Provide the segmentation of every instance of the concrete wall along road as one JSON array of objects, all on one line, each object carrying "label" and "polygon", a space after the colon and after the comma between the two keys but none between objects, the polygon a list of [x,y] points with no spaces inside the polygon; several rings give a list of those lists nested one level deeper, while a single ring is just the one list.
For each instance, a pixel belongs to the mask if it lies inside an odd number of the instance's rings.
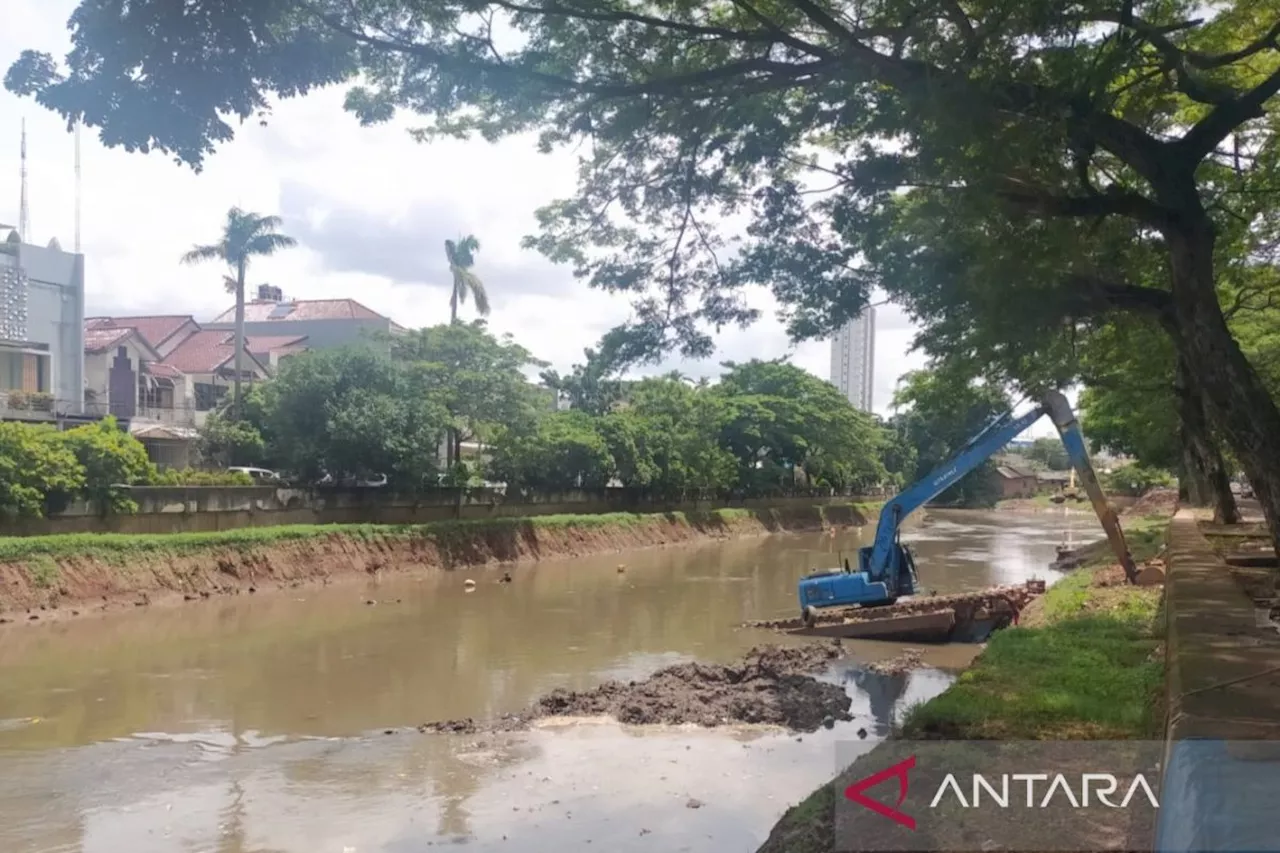
[{"label": "concrete wall along road", "polygon": [[129,490],[138,507],[137,514],[100,516],[88,502],[77,502],[58,515],[43,519],[21,519],[0,524],[0,535],[14,536],[104,532],[156,534],[211,531],[294,524],[412,524],[461,519],[472,520],[564,514],[595,514],[617,512],[695,512],[727,507],[758,509],[848,504],[860,499],[847,496],[798,495],[730,500],[653,501],[626,489],[579,490],[507,497],[497,490],[442,490],[418,496],[400,496],[374,489],[352,490],[327,489],[314,491],[263,486],[217,487],[140,487]]}]

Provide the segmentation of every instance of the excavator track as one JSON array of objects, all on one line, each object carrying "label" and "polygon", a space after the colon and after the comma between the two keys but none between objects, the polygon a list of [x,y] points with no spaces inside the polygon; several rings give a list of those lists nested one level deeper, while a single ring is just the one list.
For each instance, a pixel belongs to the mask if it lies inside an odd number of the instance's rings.
[{"label": "excavator track", "polygon": [[818,611],[812,619],[797,618],[748,622],[744,627],[761,628],[799,636],[828,637],[842,639],[873,639],[927,642],[981,642],[993,631],[1018,622],[1022,609],[1045,590],[1044,581],[1029,581],[1024,584],[993,587],[977,591],[939,596],[916,596],[878,607],[852,607]]}]

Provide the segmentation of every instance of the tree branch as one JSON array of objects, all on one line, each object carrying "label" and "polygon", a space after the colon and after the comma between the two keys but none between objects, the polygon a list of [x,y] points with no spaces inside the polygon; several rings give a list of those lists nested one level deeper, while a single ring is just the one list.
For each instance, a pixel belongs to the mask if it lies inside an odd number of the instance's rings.
[{"label": "tree branch", "polygon": [[1166,291],[1114,281],[1099,275],[1080,273],[1067,273],[1064,282],[1077,288],[1082,306],[1094,309],[1106,309],[1126,311],[1154,318],[1168,329],[1173,322],[1172,296]]},{"label": "tree branch", "polygon": [[[541,5],[527,5],[506,0],[488,0],[491,4],[512,12],[581,19],[604,23],[623,22],[638,23],[648,27],[697,36],[703,36],[743,42],[770,44],[777,40],[776,34],[763,31],[737,30],[726,27],[689,23],[618,9],[593,11],[561,6],[555,3],[548,3]],[[797,40],[796,47],[806,44]]]},{"label": "tree branch", "polygon": [[1006,188],[999,191],[1000,195],[1016,206],[1049,216],[1100,218],[1112,215],[1119,215],[1140,220],[1156,227],[1161,227],[1171,219],[1168,211],[1145,196],[1135,192],[1111,189],[1092,195],[1078,196],[1057,195],[1014,178],[1005,178]]},{"label": "tree branch", "polygon": [[1180,155],[1197,164],[1216,149],[1217,145],[1239,126],[1247,121],[1264,116],[1263,105],[1280,91],[1280,69],[1276,69],[1253,89],[1227,102],[1220,104],[1186,133],[1174,146]]}]

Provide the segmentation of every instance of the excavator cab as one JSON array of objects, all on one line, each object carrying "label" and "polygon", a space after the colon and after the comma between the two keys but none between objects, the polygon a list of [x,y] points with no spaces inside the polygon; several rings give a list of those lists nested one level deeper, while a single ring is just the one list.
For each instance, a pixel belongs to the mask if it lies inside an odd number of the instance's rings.
[{"label": "excavator cab", "polygon": [[913,554],[908,546],[899,541],[894,543],[889,571],[884,578],[874,579],[870,567],[874,547],[861,548],[858,553],[858,569],[853,571],[846,557],[842,569],[816,572],[803,577],[798,585],[802,619],[810,626],[814,623],[819,609],[855,605],[870,607],[892,605],[900,597],[915,594],[918,582]]}]

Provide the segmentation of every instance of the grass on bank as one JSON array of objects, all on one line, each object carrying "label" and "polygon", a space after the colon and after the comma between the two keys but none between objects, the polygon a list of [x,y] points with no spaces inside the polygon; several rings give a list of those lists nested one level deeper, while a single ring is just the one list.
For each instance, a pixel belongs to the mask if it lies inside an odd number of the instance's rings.
[{"label": "grass on bank", "polygon": [[280,543],[339,536],[368,540],[431,538],[445,543],[479,535],[516,534],[531,530],[564,528],[597,529],[606,527],[615,529],[674,522],[711,530],[749,518],[757,518],[771,527],[796,511],[815,511],[825,520],[829,509],[854,509],[866,517],[873,517],[879,506],[862,504],[833,504],[781,510],[726,508],[698,512],[565,514],[429,522],[416,524],[325,524],[248,527],[221,531],[156,534],[86,533],[9,537],[0,537],[0,563],[26,563],[34,576],[42,576],[58,558],[89,557],[112,563],[147,555],[181,556],[221,549],[250,551]]},{"label": "grass on bank", "polygon": [[[907,711],[896,735],[900,739],[1102,740],[1141,739],[1159,737],[1163,675],[1159,629],[1160,587],[1135,587],[1117,581],[1118,570],[1107,568],[1114,559],[1106,545],[1090,546],[1088,562],[1052,586],[1042,598],[1036,626],[1005,630],[992,637],[984,651],[947,691]],[[784,815],[759,853],[826,853],[833,848],[833,816],[839,780],[824,785]],[[1163,541],[1169,518],[1151,516],[1123,521],[1131,553],[1138,562],[1154,557]]]},{"label": "grass on bank", "polygon": [[[1155,734],[1159,726],[1154,699],[1163,680],[1163,664],[1156,653],[1159,645],[1158,618],[1161,587],[1136,587],[1123,582],[1122,572],[1103,569],[1114,561],[1106,543],[1090,546],[1086,564],[1054,584],[1043,596],[1030,627],[997,633],[972,668],[962,674],[948,691],[908,711],[901,726],[903,738],[942,737],[961,739],[1110,739],[1138,738]],[[1162,545],[1169,518],[1150,516],[1124,521],[1127,544],[1136,562],[1154,557]]]}]

